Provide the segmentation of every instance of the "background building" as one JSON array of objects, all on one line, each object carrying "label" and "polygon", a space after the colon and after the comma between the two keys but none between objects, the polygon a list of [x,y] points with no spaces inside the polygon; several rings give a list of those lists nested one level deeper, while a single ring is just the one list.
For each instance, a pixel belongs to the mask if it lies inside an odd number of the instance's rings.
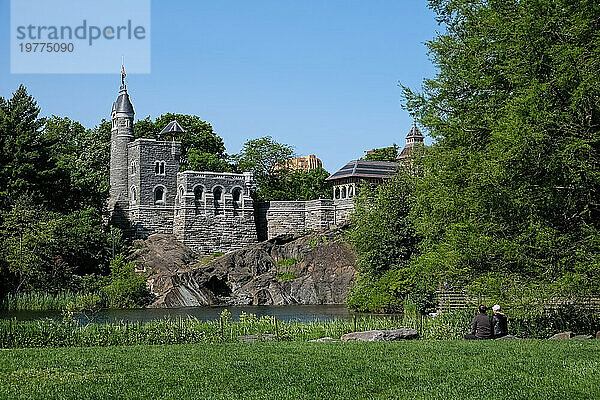
[{"label": "background building", "polygon": [[381,184],[384,180],[393,176],[396,172],[399,164],[395,162],[379,161],[353,160],[348,163],[338,171],[327,178],[327,180],[333,182],[333,196],[334,200],[341,199],[348,199],[354,197],[361,183]]},{"label": "background building", "polygon": [[414,146],[419,145],[423,145],[424,141],[424,136],[415,123],[413,123],[413,126],[409,132],[406,138],[406,142],[405,146],[398,156],[398,160],[402,161],[408,158],[413,150]]},{"label": "background building", "polygon": [[[290,169],[295,170],[301,170],[308,171],[319,168],[322,168],[322,161],[314,155],[305,156],[294,158],[287,160],[285,166]],[[281,167],[275,169],[281,169]]]}]

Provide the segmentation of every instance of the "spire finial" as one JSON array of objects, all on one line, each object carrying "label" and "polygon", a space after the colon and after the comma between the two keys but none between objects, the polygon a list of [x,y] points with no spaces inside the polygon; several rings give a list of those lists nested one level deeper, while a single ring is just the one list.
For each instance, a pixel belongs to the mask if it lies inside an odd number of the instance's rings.
[{"label": "spire finial", "polygon": [[124,67],[124,56],[122,56],[122,68],[121,73],[122,87],[126,86],[125,85],[125,79],[126,75]]}]

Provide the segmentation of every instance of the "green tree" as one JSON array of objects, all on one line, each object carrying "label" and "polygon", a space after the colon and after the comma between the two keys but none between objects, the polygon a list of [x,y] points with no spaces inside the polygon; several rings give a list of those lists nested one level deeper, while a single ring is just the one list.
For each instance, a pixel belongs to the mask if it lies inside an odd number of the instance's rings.
[{"label": "green tree", "polygon": [[79,276],[106,273],[112,245],[111,235],[102,219],[108,194],[108,175],[110,136],[110,123],[104,121],[95,129],[87,130],[80,124],[69,119],[54,116],[48,119],[39,118],[40,109],[24,87],[20,86],[9,101],[0,98],[0,152],[2,156],[0,167],[0,238],[3,244],[0,254],[0,287],[7,291],[42,290],[47,291],[78,290]]},{"label": "green tree", "polygon": [[[502,1],[431,0],[430,4],[445,29],[428,46],[439,71],[435,78],[425,81],[423,93],[416,93],[405,87],[406,105],[437,141],[418,162],[424,177],[417,182],[411,214],[416,231],[423,239],[415,265],[425,274],[497,297],[511,285],[545,285],[563,294],[599,293],[600,267],[600,205],[600,39],[597,22],[600,18],[600,3],[590,0]],[[501,278],[505,284],[486,285],[492,276]]]},{"label": "green tree", "polygon": [[320,167],[308,171],[302,170],[296,170],[290,173],[288,180],[289,194],[290,192],[289,200],[301,200],[328,199],[332,199],[332,183],[325,180],[331,175],[326,170]]},{"label": "green tree", "polygon": [[1,207],[5,209],[19,196],[26,193],[31,193],[41,203],[56,203],[52,197],[56,193],[62,191],[63,172],[58,166],[52,150],[56,147],[56,138],[44,133],[45,120],[39,117],[40,109],[34,99],[27,92],[22,84],[8,101],[0,97],[0,146],[1,158],[0,181],[0,193]]},{"label": "green tree", "polygon": [[313,200],[321,198],[326,199],[332,197],[332,183],[325,181],[330,174],[322,168],[317,168],[309,171],[301,170],[297,170],[279,169],[262,179],[259,189],[258,195],[260,199],[265,201],[272,200]]},{"label": "green tree", "polygon": [[124,255],[119,255],[110,263],[110,275],[108,279],[108,283],[101,289],[106,298],[107,306],[111,308],[129,308],[143,305],[148,300],[149,292],[146,286],[146,275],[135,273],[135,263],[126,261]]},{"label": "green tree", "polygon": [[239,154],[233,157],[236,164],[236,170],[241,171],[249,171],[253,173],[256,184],[255,198],[262,200],[266,200],[273,199],[273,190],[280,190],[284,183],[289,172],[286,166],[286,161],[292,158],[294,154],[292,147],[288,145],[279,143],[269,136],[248,140],[243,146]]},{"label": "green tree", "polygon": [[137,121],[134,125],[134,133],[136,137],[157,138],[162,129],[170,122],[176,120],[186,132],[169,133],[161,135],[160,140],[176,140],[182,142],[181,167],[182,170],[190,169],[193,170],[222,172],[231,170],[230,165],[227,160],[224,143],[221,137],[214,133],[212,126],[198,117],[193,115],[166,113],[152,121],[150,117]]},{"label": "green tree", "polygon": [[99,211],[90,207],[65,214],[46,210],[27,196],[22,196],[15,201],[11,209],[0,214],[0,236],[3,241],[0,257],[4,269],[2,273],[5,281],[3,286],[15,292],[26,290],[42,289],[46,291],[57,291],[69,289],[78,290],[73,281],[74,275],[81,276],[94,273],[99,274],[106,273],[111,251],[111,239],[108,227],[104,225]]},{"label": "green tree", "polygon": [[385,161],[396,162],[399,153],[399,149],[397,145],[393,144],[393,145],[388,147],[377,149],[372,150],[372,152],[365,155],[364,159],[370,161]]},{"label": "green tree", "polygon": [[2,254],[3,263],[6,267],[5,276],[12,278],[15,293],[48,284],[52,277],[63,277],[65,273],[64,265],[61,260],[53,257],[52,250],[56,236],[57,221],[54,214],[45,210],[39,205],[34,203],[30,198],[23,196],[16,200],[11,210],[2,214],[2,224],[0,228],[0,233],[3,239]]},{"label": "green tree", "polygon": [[56,193],[63,211],[92,206],[99,210],[103,208],[108,198],[108,179],[110,159],[110,122],[103,120],[99,126],[88,131],[80,124],[67,118],[53,116],[46,121],[45,134],[53,139],[55,144],[52,150],[52,155],[56,161],[57,168],[62,171],[63,181],[61,187],[61,193]]},{"label": "green tree", "polygon": [[252,171],[256,179],[260,180],[267,176],[274,174],[276,170],[285,170],[285,162],[294,156],[294,152],[291,146],[277,142],[270,136],[266,136],[260,138],[248,140],[244,144],[239,154],[235,156],[239,170]]},{"label": "green tree", "polygon": [[399,308],[409,294],[425,291],[427,287],[423,277],[413,267],[411,263],[416,254],[419,240],[410,220],[410,208],[415,185],[415,178],[410,168],[406,166],[393,178],[378,186],[363,184],[354,199],[355,209],[351,216],[351,225],[348,234],[349,241],[353,244],[358,256],[357,263],[359,275],[347,298],[347,303],[350,307],[365,311],[387,311]]}]

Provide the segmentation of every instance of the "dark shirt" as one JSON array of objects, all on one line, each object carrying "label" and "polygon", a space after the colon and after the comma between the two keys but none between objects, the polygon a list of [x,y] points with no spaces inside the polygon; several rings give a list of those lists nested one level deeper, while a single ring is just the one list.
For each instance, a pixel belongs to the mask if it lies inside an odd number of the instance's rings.
[{"label": "dark shirt", "polygon": [[505,336],[508,334],[507,323],[507,318],[504,314],[500,313],[495,313],[492,318],[493,332],[495,337],[500,337]]},{"label": "dark shirt", "polygon": [[486,314],[478,313],[473,319],[472,323],[471,328],[472,333],[478,338],[485,339],[492,337],[492,326],[490,318]]}]

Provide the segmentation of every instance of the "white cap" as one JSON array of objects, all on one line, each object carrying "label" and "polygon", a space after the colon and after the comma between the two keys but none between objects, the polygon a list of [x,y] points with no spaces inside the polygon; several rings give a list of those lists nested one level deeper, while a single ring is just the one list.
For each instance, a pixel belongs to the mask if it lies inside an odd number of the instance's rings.
[{"label": "white cap", "polygon": [[500,311],[501,309],[500,305],[497,304],[493,306],[492,309],[494,311]]}]

